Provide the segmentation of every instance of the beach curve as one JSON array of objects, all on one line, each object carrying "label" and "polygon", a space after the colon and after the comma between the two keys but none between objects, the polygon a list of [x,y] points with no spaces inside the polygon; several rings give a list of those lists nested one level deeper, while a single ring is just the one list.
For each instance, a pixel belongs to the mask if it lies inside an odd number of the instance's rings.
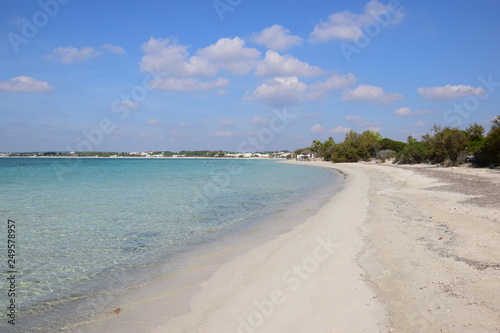
[{"label": "beach curve", "polygon": [[347,175],[345,188],[335,195],[315,214],[296,227],[237,256],[215,268],[209,278],[198,284],[184,307],[173,295],[165,295],[129,311],[125,310],[107,323],[116,332],[207,332],[492,332],[498,332],[500,320],[498,282],[499,276],[499,216],[495,209],[464,202],[472,197],[457,192],[436,190],[447,181],[441,174],[422,174],[415,168],[360,163],[354,164],[336,164],[319,162],[291,162],[333,168]]}]

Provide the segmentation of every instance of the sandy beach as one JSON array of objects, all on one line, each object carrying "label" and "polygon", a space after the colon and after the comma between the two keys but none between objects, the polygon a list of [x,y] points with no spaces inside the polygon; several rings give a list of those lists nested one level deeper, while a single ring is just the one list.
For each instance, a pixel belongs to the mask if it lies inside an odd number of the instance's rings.
[{"label": "sandy beach", "polygon": [[324,162],[289,162],[333,168],[345,175],[347,185],[313,215],[291,230],[253,246],[248,244],[221,260],[216,259],[221,253],[212,254],[213,260],[210,265],[182,273],[183,287],[173,292],[163,291],[161,281],[146,287],[145,294],[157,295],[137,304],[124,304],[103,323],[95,326],[95,331],[110,332],[302,332],[500,332],[500,174],[492,171],[460,168],[441,169],[425,167],[405,167],[369,163],[335,164]]}]

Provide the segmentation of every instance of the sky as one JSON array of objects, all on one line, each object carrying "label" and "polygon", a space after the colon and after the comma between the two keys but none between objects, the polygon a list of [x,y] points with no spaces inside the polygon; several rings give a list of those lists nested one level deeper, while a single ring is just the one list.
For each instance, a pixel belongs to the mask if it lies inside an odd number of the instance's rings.
[{"label": "sky", "polygon": [[401,0],[360,1],[356,0],[265,1],[261,0],[108,1],[50,0],[28,1],[4,0],[0,5],[0,152],[47,151],[106,151],[195,150],[270,151],[308,147],[314,139],[342,141],[346,132],[372,130],[392,139],[404,141],[411,135],[417,138],[430,131],[433,125],[465,127],[475,122],[489,129],[491,120],[500,113],[500,3],[496,0],[469,1]]}]

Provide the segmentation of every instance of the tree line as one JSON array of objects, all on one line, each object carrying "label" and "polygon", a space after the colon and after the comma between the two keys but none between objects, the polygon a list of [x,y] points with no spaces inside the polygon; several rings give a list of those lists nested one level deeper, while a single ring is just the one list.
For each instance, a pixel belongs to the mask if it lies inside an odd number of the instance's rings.
[{"label": "tree line", "polygon": [[312,153],[319,157],[336,163],[366,161],[377,159],[383,162],[388,159],[393,159],[393,163],[400,164],[415,164],[422,163],[441,164],[445,166],[456,166],[468,162],[476,166],[491,167],[500,166],[500,116],[497,116],[492,122],[491,130],[485,135],[485,128],[477,123],[471,124],[463,130],[456,127],[434,125],[430,134],[423,135],[420,141],[411,136],[407,137],[407,142],[396,141],[389,138],[383,138],[379,133],[369,130],[359,133],[352,130],[345,135],[344,141],[336,143],[332,137],[325,141],[314,140],[310,147],[297,150],[295,154],[305,154]]}]

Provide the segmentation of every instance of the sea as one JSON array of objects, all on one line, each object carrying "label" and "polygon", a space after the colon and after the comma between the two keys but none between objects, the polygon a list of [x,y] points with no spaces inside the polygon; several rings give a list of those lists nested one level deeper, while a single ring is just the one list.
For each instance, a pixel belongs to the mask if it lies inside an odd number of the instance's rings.
[{"label": "sea", "polygon": [[[246,231],[262,228],[271,228],[277,217],[306,201],[318,206],[342,186],[342,176],[330,169],[308,166],[306,161],[300,165],[283,163],[273,160],[233,159],[114,158],[0,158],[0,219],[3,226],[0,230],[3,278],[0,284],[0,332],[60,332],[71,331],[72,324],[89,320],[93,316],[109,310],[114,298],[122,296],[129,287],[146,285],[159,276],[182,269],[182,263],[190,251],[229,239],[235,240]],[[15,325],[10,324],[12,311],[8,308],[15,301]],[[7,252],[10,244],[15,244],[14,251]]]}]

